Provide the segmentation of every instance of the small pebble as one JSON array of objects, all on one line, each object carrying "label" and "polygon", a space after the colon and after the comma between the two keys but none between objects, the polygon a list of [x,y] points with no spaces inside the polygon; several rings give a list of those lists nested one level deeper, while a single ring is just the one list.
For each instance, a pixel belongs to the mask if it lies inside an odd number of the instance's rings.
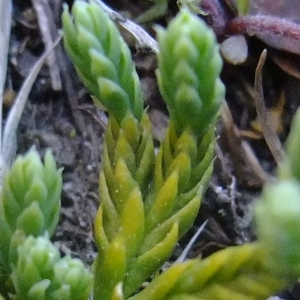
[{"label": "small pebble", "polygon": [[220,47],[220,51],[224,59],[229,63],[235,65],[239,65],[245,62],[248,56],[248,46],[245,37],[241,35],[234,35],[223,41]]}]

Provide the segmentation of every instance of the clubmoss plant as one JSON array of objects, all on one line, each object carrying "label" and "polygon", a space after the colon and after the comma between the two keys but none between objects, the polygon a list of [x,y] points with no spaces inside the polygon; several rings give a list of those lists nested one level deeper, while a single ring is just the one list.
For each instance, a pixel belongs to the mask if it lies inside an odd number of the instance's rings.
[{"label": "clubmoss plant", "polygon": [[[170,255],[179,238],[191,227],[196,216],[212,170],[214,142],[214,128],[225,89],[219,78],[222,64],[213,32],[195,16],[184,10],[171,23],[167,31],[159,28],[159,43],[160,47],[158,76],[161,90],[170,111],[170,124],[166,137],[155,157],[149,118],[145,110],[141,118],[140,109],[143,104],[141,97],[135,98],[136,94],[140,95],[140,84],[136,83],[136,76],[129,50],[113,23],[96,4],[76,1],[72,10],[74,21],[65,7],[63,18],[65,47],[75,65],[78,72],[87,86],[108,109],[110,117],[104,140],[104,152],[103,169],[100,175],[100,198],[101,204],[95,222],[95,236],[99,253],[94,266],[95,277],[94,294],[95,299],[111,299],[116,284],[123,282],[123,292],[125,297],[132,295],[141,285],[148,278],[158,270]],[[122,90],[124,97],[115,97],[115,91]],[[108,103],[119,101],[119,108]],[[181,38],[177,39],[179,29]],[[202,115],[207,117],[198,118]]]},{"label": "clubmoss plant", "polygon": [[0,204],[0,218],[1,222],[0,233],[1,238],[0,242],[1,258],[5,267],[9,269],[9,264],[4,264],[9,262],[12,257],[12,253],[17,250],[11,249],[11,241],[14,233],[22,231],[25,236],[33,235],[36,236],[43,235],[46,231],[50,236],[54,233],[59,219],[60,203],[60,199],[62,184],[61,170],[56,170],[56,164],[52,155],[48,150],[45,156],[45,161],[43,165],[36,150],[32,149],[26,156],[17,158],[5,179]]},{"label": "clubmoss plant", "polygon": [[[222,65],[215,36],[207,26],[187,9],[183,8],[166,29],[158,28],[158,40],[160,49],[157,75],[160,89],[170,113],[170,123],[165,137],[156,153],[153,145],[150,121],[143,107],[141,87],[129,50],[114,24],[98,5],[76,0],[70,13],[66,6],[62,15],[65,47],[83,81],[89,90],[108,110],[109,120],[104,137],[103,167],[100,173],[100,205],[95,220],[94,231],[98,254],[90,273],[80,261],[69,257],[60,258],[58,250],[52,245],[49,239],[55,228],[60,205],[61,171],[57,169],[51,153],[47,153],[43,165],[35,150],[17,159],[6,179],[0,202],[0,291],[5,299],[45,300],[64,299],[88,299],[90,289],[94,300],[183,300],[208,299],[225,300],[262,300],[291,283],[296,281],[300,274],[300,259],[299,255],[300,239],[300,190],[297,151],[300,147],[297,129],[300,125],[300,111],[296,116],[288,142],[288,157],[280,168],[278,183],[267,185],[254,210],[258,233],[258,242],[228,248],[218,252],[205,259],[195,259],[175,263],[159,275],[159,270],[170,256],[177,241],[191,226],[197,214],[212,171],[215,139],[214,131],[225,90],[219,77]],[[290,196],[286,204],[282,200],[286,195]],[[148,285],[142,289],[143,283],[148,281]]]},{"label": "clubmoss plant", "polygon": [[139,122],[142,117],[143,103],[142,98],[141,85],[131,59],[131,54],[128,47],[121,37],[115,25],[108,18],[104,12],[94,3],[87,5],[83,2],[76,2],[72,10],[74,17],[74,24],[71,17],[66,14],[66,6],[63,18],[64,34],[65,35],[64,44],[67,51],[72,60],[76,62],[75,66],[77,71],[84,83],[90,91],[96,98],[101,99],[101,102],[112,115],[120,122],[123,120],[126,114],[132,114]]},{"label": "clubmoss plant", "polygon": [[[273,272],[284,277],[299,277],[300,266],[299,261],[299,250],[300,236],[298,232],[299,228],[300,198],[300,162],[298,153],[300,146],[299,132],[300,128],[300,110],[298,109],[292,122],[291,130],[286,143],[286,157],[279,167],[278,174],[278,181],[274,183],[270,183],[265,186],[261,197],[263,201],[257,202],[255,209],[257,217],[257,228],[258,232],[261,237],[261,242],[265,248],[268,248],[269,257],[264,261]],[[287,247],[281,247],[284,243]],[[269,211],[268,215],[265,211]]]},{"label": "clubmoss plant", "polygon": [[57,169],[54,158],[50,151],[46,152],[43,164],[37,151],[33,148],[24,156],[19,156],[14,163],[10,170],[6,175],[0,201],[0,292],[9,299],[9,293],[13,295],[12,299],[87,299],[92,277],[85,268],[81,261],[71,259],[70,257],[60,258],[58,250],[51,243],[48,237],[53,235],[58,222],[60,209],[60,200],[62,188],[62,182],[61,169]]},{"label": "clubmoss plant", "polygon": [[47,236],[40,236],[35,238],[31,235],[19,246],[17,264],[13,267],[12,278],[16,294],[15,300],[28,299],[47,299],[51,300],[64,299],[70,299],[79,300],[88,298],[92,276],[79,259],[73,259],[68,256],[60,258],[58,249],[52,244]]}]

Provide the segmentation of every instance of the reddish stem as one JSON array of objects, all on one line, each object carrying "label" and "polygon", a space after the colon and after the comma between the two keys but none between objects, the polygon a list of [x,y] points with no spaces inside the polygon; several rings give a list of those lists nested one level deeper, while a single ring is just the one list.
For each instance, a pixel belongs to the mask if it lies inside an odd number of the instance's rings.
[{"label": "reddish stem", "polygon": [[255,35],[255,34],[266,33],[276,35],[278,35],[295,40],[300,41],[300,25],[290,21],[287,21],[277,17],[267,16],[246,16],[244,17],[236,18],[228,22],[226,28],[229,33]]},{"label": "reddish stem", "polygon": [[269,16],[246,16],[244,17],[236,18],[228,22],[225,32],[228,34],[246,34],[251,36],[254,35],[262,39],[266,43],[271,46],[275,48],[283,50],[300,55],[300,49],[299,45],[300,39],[300,25],[293,22],[282,19],[277,17]]}]

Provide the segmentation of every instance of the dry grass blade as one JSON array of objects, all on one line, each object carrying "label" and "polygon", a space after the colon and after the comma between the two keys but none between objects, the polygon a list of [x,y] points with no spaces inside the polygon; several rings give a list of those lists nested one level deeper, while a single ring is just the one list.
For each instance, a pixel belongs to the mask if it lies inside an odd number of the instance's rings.
[{"label": "dry grass blade", "polygon": [[[241,178],[247,176],[248,180],[248,185],[252,186],[252,185],[261,187],[264,183],[270,179],[268,174],[264,171],[259,162],[257,158],[248,144],[248,143],[242,140],[240,134],[239,129],[235,125],[229,108],[226,102],[223,106],[221,117],[223,122],[226,139],[228,143],[229,148],[232,153],[232,157],[237,174],[237,176]],[[249,170],[246,173],[245,170]]]},{"label": "dry grass blade", "polygon": [[12,2],[9,0],[0,0],[0,54],[1,52],[0,59],[0,150],[2,146],[1,144],[2,136],[2,108],[4,89],[6,77],[7,69],[7,65],[9,45],[10,33],[11,28],[12,10]]},{"label": "dry grass blade", "polygon": [[53,90],[58,91],[62,90],[62,84],[60,76],[60,72],[58,64],[55,62],[57,61],[56,56],[52,47],[54,40],[51,33],[51,28],[53,28],[55,24],[51,24],[51,20],[49,18],[52,14],[48,1],[42,0],[32,0],[33,5],[35,10],[37,14],[38,21],[40,30],[42,34],[43,42],[47,51],[51,49],[53,50],[49,52],[49,54],[47,58],[47,62],[51,79],[52,86]]},{"label": "dry grass blade", "polygon": [[176,263],[180,263],[187,259],[187,257],[188,253],[196,241],[199,236],[204,230],[208,222],[208,220],[205,220],[201,226],[198,229],[189,242],[184,249],[182,253],[177,259],[175,262]]},{"label": "dry grass blade", "polygon": [[261,125],[263,134],[266,142],[277,164],[281,162],[285,155],[282,145],[276,133],[273,129],[269,121],[267,114],[267,110],[264,101],[262,81],[262,69],[265,63],[266,58],[267,54],[266,48],[261,54],[255,73],[255,82],[254,86],[255,94],[255,102],[258,120]]},{"label": "dry grass blade", "polygon": [[55,42],[49,50],[45,52],[32,68],[28,76],[24,82],[19,92],[11,109],[7,118],[4,130],[2,144],[2,159],[5,164],[4,169],[1,169],[2,174],[1,175],[5,172],[5,168],[9,167],[14,158],[15,154],[16,146],[16,133],[19,122],[23,111],[25,106],[26,101],[31,90],[33,84],[50,51],[58,44],[61,38],[60,36]]}]

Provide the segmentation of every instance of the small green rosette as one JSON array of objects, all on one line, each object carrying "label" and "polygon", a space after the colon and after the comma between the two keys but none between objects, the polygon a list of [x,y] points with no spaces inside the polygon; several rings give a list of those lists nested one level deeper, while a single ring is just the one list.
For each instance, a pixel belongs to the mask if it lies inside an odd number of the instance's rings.
[{"label": "small green rosette", "polygon": [[50,151],[46,151],[43,164],[37,151],[33,148],[24,156],[18,156],[11,169],[6,175],[0,201],[0,261],[5,270],[9,270],[10,265],[16,258],[16,253],[18,241],[22,242],[22,237],[31,235],[36,236],[42,235],[47,232],[51,236],[55,231],[59,218],[62,183],[62,170],[57,168],[54,158]]},{"label": "small green rosette", "polygon": [[300,184],[298,180],[289,179],[291,180],[282,180],[276,183],[270,183],[265,186],[261,197],[257,202],[255,206],[255,211],[258,236],[261,242],[266,250],[266,254],[264,258],[266,266],[279,276],[285,277],[295,281],[300,274],[300,237],[299,233],[300,223]]},{"label": "small green rosette", "polygon": [[12,271],[12,279],[15,289],[16,294],[14,299],[19,300],[78,300],[84,300],[88,299],[92,281],[92,276],[79,259],[72,259],[68,256],[60,259],[59,251],[50,241],[48,237],[44,236],[40,236],[36,238],[29,236],[25,240],[18,248],[18,256],[16,264],[13,264]]}]

